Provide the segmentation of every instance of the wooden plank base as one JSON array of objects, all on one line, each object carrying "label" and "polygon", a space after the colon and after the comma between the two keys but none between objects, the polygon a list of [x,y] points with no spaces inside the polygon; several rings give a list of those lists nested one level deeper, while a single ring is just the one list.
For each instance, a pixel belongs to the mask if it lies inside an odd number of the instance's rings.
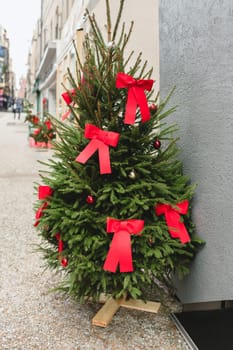
[{"label": "wooden plank base", "polygon": [[106,327],[111,321],[113,317],[118,310],[121,306],[126,308],[149,312],[154,313],[158,313],[161,304],[162,303],[149,301],[145,302],[143,300],[133,299],[126,300],[123,298],[118,300],[111,298],[113,297],[102,296],[101,298],[101,302],[105,302],[104,303],[103,307],[99,310],[92,320],[92,325],[103,327]]},{"label": "wooden plank base", "polygon": [[100,309],[92,320],[92,324],[98,326],[102,327],[106,327],[111,321],[113,317],[117,311],[120,307],[120,300],[116,300],[112,298],[109,298],[105,303],[101,309]]},{"label": "wooden plank base", "polygon": [[158,313],[159,309],[161,305],[159,302],[155,302],[149,301],[145,302],[142,300],[132,299],[128,299],[130,300],[123,300],[121,304],[121,306],[126,308],[139,310],[140,311],[144,311],[154,313]]}]

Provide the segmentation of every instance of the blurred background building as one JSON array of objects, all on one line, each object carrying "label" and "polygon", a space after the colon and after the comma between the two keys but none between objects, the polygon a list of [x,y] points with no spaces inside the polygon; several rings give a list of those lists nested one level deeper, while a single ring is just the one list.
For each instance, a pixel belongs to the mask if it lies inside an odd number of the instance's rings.
[{"label": "blurred background building", "polygon": [[12,61],[10,57],[10,43],[9,39],[7,35],[7,30],[0,25],[0,110],[7,110],[8,106],[11,105],[13,98],[14,100],[15,94],[15,78],[14,74],[12,70]]},{"label": "blurred background building", "polygon": [[[46,111],[59,118],[63,114],[66,109],[64,102],[61,97],[62,92],[69,88],[67,68],[74,74],[76,62],[74,42],[81,57],[82,55],[82,41],[84,33],[89,31],[88,25],[85,19],[85,9],[95,13],[98,21],[104,29],[106,18],[105,1],[95,0],[41,0],[41,14],[36,25],[32,38],[30,50],[28,57],[28,68],[26,88],[26,97],[34,106],[35,111],[42,118]],[[143,51],[143,57],[148,60],[149,67],[153,66],[157,89],[159,88],[158,25],[158,0],[147,0],[148,4],[143,10],[143,20],[140,6],[135,6],[135,0],[127,0],[125,4],[125,9],[122,21],[126,21],[126,26],[129,27],[131,20],[135,21],[134,28],[128,50],[130,51],[134,50],[136,54]],[[114,20],[116,18],[119,2],[111,2],[111,13]],[[150,37],[152,27],[153,29],[153,40],[144,40]]]}]

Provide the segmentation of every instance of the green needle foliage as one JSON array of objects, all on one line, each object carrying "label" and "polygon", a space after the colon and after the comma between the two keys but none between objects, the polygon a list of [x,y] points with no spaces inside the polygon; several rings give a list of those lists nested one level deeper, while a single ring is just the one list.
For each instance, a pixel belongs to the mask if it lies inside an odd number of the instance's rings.
[{"label": "green needle foliage", "polygon": [[[190,183],[190,178],[183,174],[182,164],[178,157],[178,152],[175,125],[168,125],[165,120],[176,108],[165,110],[170,96],[163,102],[159,102],[153,91],[146,92],[147,100],[150,106],[151,118],[146,122],[141,122],[141,114],[138,108],[135,125],[125,125],[124,118],[128,90],[116,88],[116,77],[118,72],[123,72],[137,79],[152,79],[152,70],[147,68],[147,62],[143,63],[141,54],[133,60],[133,52],[125,58],[125,51],[133,26],[132,22],[129,32],[125,33],[125,25],[119,26],[124,2],[121,1],[116,23],[112,28],[109,4],[109,0],[106,0],[107,16],[107,34],[108,38],[106,43],[94,16],[86,12],[91,29],[84,42],[84,63],[77,54],[78,69],[74,75],[68,70],[70,84],[75,93],[69,93],[73,103],[69,105],[73,119],[64,122],[52,119],[59,140],[54,141],[54,156],[46,163],[48,171],[41,171],[41,184],[50,186],[54,193],[43,201],[39,200],[34,204],[36,210],[46,201],[47,205],[39,221],[38,227],[42,240],[40,247],[48,265],[56,270],[62,269],[64,278],[59,288],[82,301],[90,299],[98,300],[100,293],[109,293],[115,298],[126,297],[148,299],[145,292],[150,287],[172,287],[172,278],[175,272],[181,277],[189,273],[189,265],[202,242],[196,235],[191,217],[191,209],[190,202],[194,194],[195,186]],[[144,220],[144,229],[140,236],[131,235],[131,243],[134,271],[122,274],[117,268],[116,273],[105,271],[103,267],[113,236],[106,232],[106,222],[107,216],[121,220],[136,219]],[[97,151],[84,165],[74,160],[90,141],[84,137],[85,126],[88,122],[104,130],[121,133],[117,147],[109,147],[112,173],[100,175],[98,155]],[[191,237],[190,243],[184,244],[170,236],[164,216],[156,216],[155,207],[159,202],[175,206],[185,200],[189,200],[189,212],[181,217]],[[62,267],[58,251],[58,243],[56,235],[59,231],[63,244],[62,257],[68,259],[68,266]],[[161,147],[155,148],[154,142],[157,138],[161,143]],[[86,201],[89,195],[93,202]]]}]

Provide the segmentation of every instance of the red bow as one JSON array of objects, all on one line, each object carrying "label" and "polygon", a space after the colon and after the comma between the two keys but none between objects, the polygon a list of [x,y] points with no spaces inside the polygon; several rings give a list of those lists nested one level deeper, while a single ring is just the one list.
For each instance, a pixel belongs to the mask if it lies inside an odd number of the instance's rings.
[{"label": "red bow", "polygon": [[[49,186],[39,186],[38,191],[38,198],[39,200],[43,200],[47,198],[47,197],[52,195],[53,191],[51,187]],[[43,214],[43,210],[47,207],[47,202],[44,202],[41,206],[36,212],[35,219],[36,217],[36,222],[34,224],[35,228],[39,223],[39,220]]]},{"label": "red bow", "polygon": [[44,123],[46,126],[49,131],[52,127],[51,124],[51,122],[49,121],[45,121]]},{"label": "red bow", "polygon": [[63,241],[61,239],[60,233],[57,233],[55,236],[58,241],[58,250],[59,254],[58,258],[62,266],[65,267],[68,265],[68,260],[66,258],[62,257],[63,247]]},{"label": "red bow", "polygon": [[76,159],[76,161],[84,164],[98,149],[99,154],[100,174],[106,174],[111,173],[110,157],[109,152],[109,146],[116,147],[119,140],[120,134],[115,132],[104,131],[95,126],[96,125],[86,124],[85,129],[85,137],[91,139],[90,143],[86,147],[79,155]]},{"label": "red bow", "polygon": [[167,204],[157,204],[157,205],[155,209],[157,215],[161,215],[163,214],[165,215],[165,219],[167,224],[169,233],[170,233],[171,237],[175,238],[179,238],[182,243],[185,243],[190,242],[190,238],[185,226],[180,220],[180,214],[186,214],[188,211],[188,207],[189,203],[188,200],[186,200],[176,205],[177,209]]},{"label": "red bow", "polygon": [[116,86],[118,88],[128,88],[128,96],[126,105],[125,118],[124,120],[125,124],[134,124],[137,106],[140,106],[142,121],[145,122],[150,119],[150,113],[146,97],[144,90],[150,91],[154,82],[152,79],[146,80],[137,80],[130,76],[124,73],[117,73]]},{"label": "red bow", "polygon": [[40,120],[39,117],[35,116],[32,116],[32,123],[37,124],[38,124]]},{"label": "red bow", "polygon": [[[73,89],[69,91],[68,91],[65,92],[61,94],[63,95],[61,95],[64,100],[68,106],[69,105],[73,102],[71,101],[73,101],[71,97],[72,95],[72,97],[76,95],[76,91],[77,90]],[[61,119],[64,120],[68,117],[71,111],[69,110],[63,115],[62,115]]]},{"label": "red bow", "polygon": [[41,128],[38,128],[34,130],[33,135],[37,135],[41,132]]},{"label": "red bow", "polygon": [[144,220],[136,220],[132,219],[124,221],[119,220],[111,218],[107,218],[107,233],[114,232],[114,235],[104,264],[103,269],[112,272],[116,272],[117,266],[119,262],[120,272],[133,272],[132,254],[131,247],[130,234],[139,234],[142,230],[144,226]]}]

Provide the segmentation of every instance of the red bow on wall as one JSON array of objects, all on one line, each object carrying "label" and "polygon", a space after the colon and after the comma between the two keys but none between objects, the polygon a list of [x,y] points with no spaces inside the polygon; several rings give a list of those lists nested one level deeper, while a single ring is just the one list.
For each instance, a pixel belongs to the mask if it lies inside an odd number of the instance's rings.
[{"label": "red bow on wall", "polygon": [[155,211],[158,216],[163,214],[165,215],[165,219],[167,224],[169,233],[170,233],[171,237],[175,238],[179,238],[182,243],[185,243],[190,242],[190,237],[183,222],[180,221],[180,214],[186,214],[188,211],[188,207],[189,203],[188,200],[183,201],[183,202],[176,204],[177,209],[168,204],[157,204]]},{"label": "red bow on wall", "polygon": [[146,96],[144,90],[150,91],[154,82],[152,79],[146,80],[137,80],[130,76],[121,72],[117,74],[116,83],[116,88],[128,88],[128,94],[126,106],[125,116],[124,120],[125,124],[134,124],[137,106],[140,106],[142,121],[145,122],[150,119],[150,113],[148,105]]},{"label": "red bow on wall", "polygon": [[[53,191],[51,187],[50,186],[41,185],[38,189],[38,198],[39,200],[43,200],[47,198],[47,197],[52,195]],[[39,220],[42,215],[43,215],[43,210],[47,207],[47,203],[46,200],[36,212],[35,219],[36,217],[36,222],[34,224],[35,228],[39,223]]]},{"label": "red bow on wall", "polygon": [[107,256],[104,264],[103,269],[112,272],[116,272],[117,266],[119,263],[120,272],[133,272],[132,254],[131,247],[130,234],[139,234],[143,230],[144,226],[144,220],[136,220],[132,219],[123,221],[111,218],[107,218],[107,232],[109,233],[114,232],[114,234]]},{"label": "red bow on wall", "polygon": [[86,124],[85,129],[85,137],[91,139],[90,143],[86,147],[79,155],[76,159],[76,161],[84,164],[98,149],[99,155],[100,174],[106,174],[111,173],[110,157],[109,152],[109,146],[116,147],[119,140],[120,134],[115,132],[104,131],[100,129],[94,125],[90,124]]}]

